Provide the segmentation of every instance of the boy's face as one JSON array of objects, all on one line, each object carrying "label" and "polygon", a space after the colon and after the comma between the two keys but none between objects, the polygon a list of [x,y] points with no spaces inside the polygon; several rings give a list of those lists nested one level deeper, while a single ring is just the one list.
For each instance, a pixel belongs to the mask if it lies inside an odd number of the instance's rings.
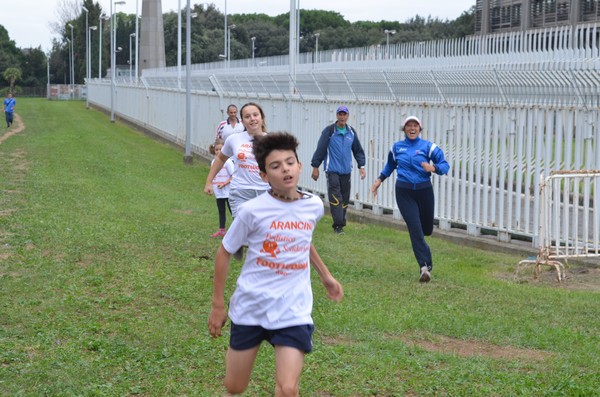
[{"label": "boy's face", "polygon": [[264,182],[268,182],[275,191],[283,192],[284,191],[294,191],[296,190],[302,168],[301,163],[297,160],[295,152],[291,150],[274,150],[265,158],[265,167],[266,173],[261,171],[260,175]]}]

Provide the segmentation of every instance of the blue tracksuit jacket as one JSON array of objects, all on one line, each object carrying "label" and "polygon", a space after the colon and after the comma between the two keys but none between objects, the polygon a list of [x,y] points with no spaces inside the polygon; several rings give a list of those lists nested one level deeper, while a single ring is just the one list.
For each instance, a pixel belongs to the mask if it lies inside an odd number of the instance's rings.
[{"label": "blue tracksuit jacket", "polygon": [[315,152],[311,161],[311,167],[318,167],[324,162],[324,169],[326,173],[334,173],[342,175],[350,174],[352,170],[352,155],[355,158],[359,168],[364,166],[366,161],[364,151],[357,135],[353,128],[346,124],[346,134],[341,134],[336,130],[335,123],[326,127],[322,132]]},{"label": "blue tracksuit jacket", "polygon": [[388,155],[387,163],[381,172],[380,178],[382,181],[389,177],[395,169],[397,172],[397,183],[400,182],[403,186],[412,185],[417,189],[416,185],[422,184],[430,181],[431,173],[424,170],[421,164],[423,161],[428,162],[432,162],[436,169],[435,173],[439,175],[444,175],[448,173],[450,167],[445,159],[443,151],[434,143],[417,137],[415,140],[406,139],[394,143]]}]

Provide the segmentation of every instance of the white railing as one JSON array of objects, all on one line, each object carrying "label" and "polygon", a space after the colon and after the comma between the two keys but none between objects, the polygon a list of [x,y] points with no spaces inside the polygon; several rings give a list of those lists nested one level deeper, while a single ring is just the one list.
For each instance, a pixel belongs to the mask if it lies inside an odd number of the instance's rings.
[{"label": "white railing", "polygon": [[[600,46],[600,25],[595,23],[581,24],[574,28],[570,25],[524,31],[508,32],[485,35],[467,36],[462,38],[392,44],[388,48],[384,45],[375,45],[353,48],[325,50],[298,54],[297,61],[299,67],[320,69],[333,67],[345,68],[338,63],[352,64],[361,69],[365,63],[387,61],[390,67],[406,65],[413,65],[420,68],[430,69],[439,65],[440,60],[454,67],[462,67],[472,65],[475,56],[479,66],[486,64],[500,65],[506,63],[512,64],[555,61],[570,63],[577,60],[598,58]],[[226,72],[237,69],[281,67],[285,68],[290,64],[288,55],[234,60],[192,65],[194,71]],[[153,70],[158,74],[163,75],[167,72],[177,72],[177,67],[169,67]]]},{"label": "white railing", "polygon": [[[413,65],[392,67],[391,60],[332,63],[319,69],[298,68],[293,93],[289,93],[292,80],[284,67],[268,69],[251,68],[211,71],[195,70],[192,81],[191,145],[194,152],[209,157],[207,147],[213,142],[215,126],[224,118],[227,105],[256,101],[264,108],[269,131],[285,130],[293,132],[300,140],[299,157],[305,165],[309,164],[321,130],[335,120],[335,109],[342,103],[350,107],[350,124],[357,130],[367,155],[367,178],[364,182],[353,172],[352,197],[355,207],[400,217],[394,201],[393,181],[384,184],[376,201],[368,190],[382,168],[391,144],[402,137],[401,122],[407,115],[416,115],[424,121],[423,137],[435,142],[444,150],[451,167],[448,176],[432,178],[436,197],[435,216],[441,228],[462,227],[471,235],[495,234],[501,242],[524,237],[536,242],[540,220],[539,175],[561,170],[600,169],[600,72],[588,65],[598,63],[596,40],[588,32],[598,33],[595,26],[579,30],[586,39],[571,41],[571,31],[555,29],[556,40],[549,40],[552,30],[500,35],[445,42],[447,58],[438,52],[441,42],[428,43],[421,59],[413,49]],[[185,92],[174,70],[145,72],[139,86],[127,79],[118,80],[114,104],[117,115],[180,144],[185,143]],[[110,109],[110,81],[91,80],[90,85],[90,104]],[[323,177],[317,183],[306,173],[301,176],[300,186],[315,192],[326,193]],[[487,55],[496,57],[494,64]]]},{"label": "white railing", "polygon": [[557,273],[557,278],[559,282],[565,279],[564,264],[560,261],[577,258],[600,258],[600,199],[596,193],[600,187],[600,171],[596,170],[590,171],[582,170],[580,171],[552,171],[548,177],[541,176],[539,213],[540,219],[538,237],[538,253],[536,259],[528,259],[520,261],[514,274],[517,275],[521,268],[529,264],[535,264],[534,278],[538,278],[542,265],[554,267]]}]

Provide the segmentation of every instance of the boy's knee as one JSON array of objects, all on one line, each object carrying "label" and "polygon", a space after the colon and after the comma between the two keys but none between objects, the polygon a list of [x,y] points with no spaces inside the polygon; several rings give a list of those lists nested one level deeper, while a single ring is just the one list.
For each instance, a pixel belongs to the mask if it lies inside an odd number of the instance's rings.
[{"label": "boy's knee", "polygon": [[299,396],[299,388],[298,384],[293,384],[289,383],[291,384],[278,384],[279,392],[278,396],[287,397],[295,397]]}]

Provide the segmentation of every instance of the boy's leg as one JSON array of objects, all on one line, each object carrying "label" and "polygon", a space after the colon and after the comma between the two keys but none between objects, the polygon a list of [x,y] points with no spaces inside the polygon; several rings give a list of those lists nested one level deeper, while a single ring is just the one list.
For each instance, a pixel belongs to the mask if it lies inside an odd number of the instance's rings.
[{"label": "boy's leg", "polygon": [[230,394],[240,394],[245,390],[249,383],[253,365],[259,349],[260,345],[244,350],[236,350],[229,348],[226,354],[226,372],[224,384],[227,390]]},{"label": "boy's leg", "polygon": [[275,393],[275,397],[295,397],[299,396],[299,381],[303,366],[305,353],[297,348],[285,346],[275,346],[276,381]]}]

